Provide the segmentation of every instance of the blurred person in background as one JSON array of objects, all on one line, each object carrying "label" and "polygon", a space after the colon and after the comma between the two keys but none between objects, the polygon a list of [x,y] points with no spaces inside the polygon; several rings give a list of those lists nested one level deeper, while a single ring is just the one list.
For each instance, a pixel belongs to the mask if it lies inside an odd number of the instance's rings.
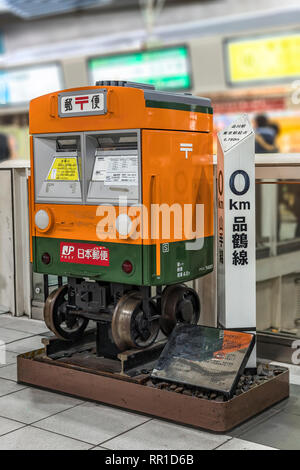
[{"label": "blurred person in background", "polygon": [[[279,127],[276,123],[272,123],[266,115],[261,114],[254,117],[255,143],[255,153],[259,154],[272,153],[278,153],[278,148],[276,144],[276,139],[280,131]],[[280,234],[282,222],[282,216],[280,208],[281,208],[280,204],[286,206],[286,203],[282,189],[283,189],[281,185],[279,185],[278,200],[279,204],[277,210],[277,239],[280,240]],[[261,189],[260,185],[257,185],[256,192],[256,198],[257,202],[256,204],[257,210],[260,210],[261,200]]]},{"label": "blurred person in background", "polygon": [[15,159],[17,158],[16,153],[16,147],[15,142],[13,137],[5,134],[4,133],[0,133],[0,163],[7,160],[11,159]]},{"label": "blurred person in background", "polygon": [[270,122],[266,115],[258,115],[254,118],[255,132],[255,153],[275,153],[279,151],[276,145],[276,138],[279,133],[279,127],[277,124]]}]

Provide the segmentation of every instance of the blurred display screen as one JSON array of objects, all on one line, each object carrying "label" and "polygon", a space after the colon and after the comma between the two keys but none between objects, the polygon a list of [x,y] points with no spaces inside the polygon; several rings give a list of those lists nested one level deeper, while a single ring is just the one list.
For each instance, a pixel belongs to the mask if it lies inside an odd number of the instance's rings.
[{"label": "blurred display screen", "polygon": [[228,79],[231,84],[239,84],[281,81],[298,77],[300,77],[300,63],[299,59],[300,53],[300,33],[296,33],[267,36],[263,37],[227,40],[225,44],[226,50]]},{"label": "blurred display screen", "polygon": [[62,84],[60,66],[54,63],[37,66],[32,66],[8,70],[0,70],[0,106],[5,106],[22,104],[27,103],[34,98],[63,88]]},{"label": "blurred display screen", "polygon": [[181,90],[191,88],[189,52],[186,46],[177,46],[168,48],[129,53],[102,57],[90,59],[88,64],[90,73],[91,83],[94,84],[98,80],[117,80],[138,82],[155,85],[157,89],[164,90]]}]

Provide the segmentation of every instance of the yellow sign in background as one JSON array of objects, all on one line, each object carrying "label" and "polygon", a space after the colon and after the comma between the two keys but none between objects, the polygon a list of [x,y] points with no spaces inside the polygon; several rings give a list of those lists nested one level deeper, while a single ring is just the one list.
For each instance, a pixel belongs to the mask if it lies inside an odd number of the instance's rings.
[{"label": "yellow sign in background", "polygon": [[296,77],[300,77],[300,33],[252,39],[228,42],[228,66],[230,81],[233,83],[256,81],[264,81]]},{"label": "yellow sign in background", "polygon": [[78,166],[77,161],[77,157],[55,157],[53,161],[48,175],[47,180],[74,181],[78,181],[79,179]]}]

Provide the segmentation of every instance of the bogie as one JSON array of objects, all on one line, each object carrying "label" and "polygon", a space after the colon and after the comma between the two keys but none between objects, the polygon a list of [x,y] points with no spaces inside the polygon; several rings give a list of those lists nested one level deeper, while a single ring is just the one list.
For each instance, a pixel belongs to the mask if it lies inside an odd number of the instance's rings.
[{"label": "bogie", "polygon": [[73,341],[83,334],[90,320],[97,321],[97,354],[112,357],[129,348],[148,348],[155,341],[160,329],[169,336],[177,322],[197,323],[200,315],[200,303],[197,293],[183,284],[213,271],[213,169],[212,146],[212,111],[210,100],[186,94],[157,92],[152,86],[109,81],[93,86],[52,93],[35,99],[30,103],[31,161],[33,180],[30,184],[31,230],[31,245],[33,268],[35,272],[68,278],[67,284],[52,292],[45,303],[45,323],[60,338]]}]

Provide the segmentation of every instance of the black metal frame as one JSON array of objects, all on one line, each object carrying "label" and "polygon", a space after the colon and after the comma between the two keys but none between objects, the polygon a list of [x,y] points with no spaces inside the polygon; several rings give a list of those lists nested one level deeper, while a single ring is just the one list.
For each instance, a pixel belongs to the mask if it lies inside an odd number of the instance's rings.
[{"label": "black metal frame", "polygon": [[[158,318],[161,314],[161,306],[162,286],[156,286],[156,296],[151,296],[151,286],[139,286],[116,283],[112,283],[97,281],[86,281],[85,279],[69,277],[68,280],[68,300],[67,304],[64,308],[65,313],[82,317],[96,322],[97,326],[96,333],[96,352],[97,356],[112,358],[116,358],[120,351],[115,344],[112,337],[111,326],[113,312],[118,302],[123,295],[130,291],[135,290],[140,291],[143,301],[143,309],[149,322]],[[44,276],[44,295],[46,300],[49,295],[49,278],[46,273]],[[157,309],[157,314],[153,316],[153,302],[156,302]],[[58,276],[58,287],[62,286],[62,277]]]}]

